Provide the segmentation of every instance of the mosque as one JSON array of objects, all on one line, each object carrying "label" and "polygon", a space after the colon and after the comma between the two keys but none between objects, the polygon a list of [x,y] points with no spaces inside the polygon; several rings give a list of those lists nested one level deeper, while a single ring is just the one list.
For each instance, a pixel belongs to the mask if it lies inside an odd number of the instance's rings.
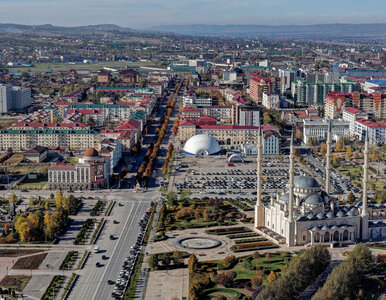
[{"label": "mosque", "polygon": [[288,192],[281,194],[272,195],[269,203],[265,205],[262,202],[262,133],[259,131],[258,142],[257,173],[257,201],[255,207],[255,230],[275,240],[279,243],[294,246],[310,245],[321,243],[339,245],[371,240],[386,240],[386,204],[368,205],[367,199],[369,141],[366,133],[364,156],[363,199],[355,206],[338,206],[338,200],[329,194],[330,186],[331,135],[331,127],[329,126],[327,133],[326,174],[324,190],[313,176],[294,176],[294,153],[293,134],[291,138]]}]

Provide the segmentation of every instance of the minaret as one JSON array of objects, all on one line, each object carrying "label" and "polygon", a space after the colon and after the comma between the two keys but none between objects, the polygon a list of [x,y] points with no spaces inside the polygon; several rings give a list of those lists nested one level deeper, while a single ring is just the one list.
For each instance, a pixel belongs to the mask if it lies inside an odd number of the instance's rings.
[{"label": "minaret", "polygon": [[363,188],[362,209],[361,213],[362,227],[362,240],[367,240],[368,238],[368,225],[367,204],[367,194],[368,172],[368,160],[369,146],[369,142],[368,131],[366,130],[365,142],[364,157],[364,163],[363,170],[364,168],[363,179]]},{"label": "minaret", "polygon": [[291,136],[290,153],[289,158],[290,162],[289,173],[289,222],[293,222],[293,213],[294,195],[294,171],[295,173],[294,166],[294,145],[293,141],[294,137],[293,134],[293,130]]},{"label": "minaret", "polygon": [[260,113],[259,111],[258,118],[258,125],[259,127],[257,145],[257,196],[257,200],[255,210],[255,227],[263,226],[264,224],[264,213],[263,215],[264,210],[261,197],[262,193],[262,155],[262,126],[260,120]]},{"label": "minaret", "polygon": [[327,141],[326,162],[326,169],[325,186],[325,190],[328,195],[329,195],[330,191],[330,173],[331,149],[331,121],[329,120],[328,122]]},{"label": "minaret", "polygon": [[292,129],[291,139],[290,150],[289,161],[290,159],[289,176],[289,199],[288,220],[286,232],[286,242],[287,246],[293,246],[295,243],[295,224],[293,220],[293,216],[294,196],[294,175],[295,171],[294,164],[294,133]]}]

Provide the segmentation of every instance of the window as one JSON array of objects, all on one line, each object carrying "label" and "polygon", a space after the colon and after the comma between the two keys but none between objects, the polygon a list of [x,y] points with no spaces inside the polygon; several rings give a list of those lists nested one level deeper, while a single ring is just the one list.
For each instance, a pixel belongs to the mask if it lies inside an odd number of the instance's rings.
[{"label": "window", "polygon": [[306,239],[306,236],[303,235],[303,241],[307,240]]}]

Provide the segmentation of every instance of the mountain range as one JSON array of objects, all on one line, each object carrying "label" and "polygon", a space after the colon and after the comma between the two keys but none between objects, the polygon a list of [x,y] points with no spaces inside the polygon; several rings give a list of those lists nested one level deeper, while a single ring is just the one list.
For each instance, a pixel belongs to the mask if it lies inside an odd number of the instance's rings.
[{"label": "mountain range", "polygon": [[103,34],[108,32],[122,34],[158,34],[162,35],[169,34],[179,34],[195,36],[239,37],[240,38],[318,38],[367,38],[386,39],[386,23],[364,24],[330,24],[308,25],[282,25],[278,26],[266,25],[205,25],[201,24],[191,25],[168,25],[151,27],[144,30],[138,30],[111,24],[103,24],[71,27],[55,26],[49,24],[41,25],[30,25],[10,24],[0,23],[0,33],[32,35],[49,35],[53,36],[60,35],[94,35]]}]

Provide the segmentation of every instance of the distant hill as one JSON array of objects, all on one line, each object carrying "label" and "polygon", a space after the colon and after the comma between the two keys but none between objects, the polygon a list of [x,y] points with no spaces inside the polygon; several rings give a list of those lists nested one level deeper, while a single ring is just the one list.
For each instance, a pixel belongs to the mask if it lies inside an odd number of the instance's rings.
[{"label": "distant hill", "polygon": [[54,26],[49,24],[39,25],[24,25],[16,24],[0,23],[0,33],[27,34],[45,35],[70,34],[88,34],[100,32],[117,32],[121,33],[140,32],[140,31],[129,28],[120,27],[120,26],[112,24],[104,24],[81,26],[72,27]]},{"label": "distant hill", "polygon": [[235,37],[273,38],[307,38],[311,37],[316,38],[343,37],[386,37],[386,23],[381,23],[379,24],[331,24],[309,25],[283,25],[279,26],[263,25],[204,25],[200,24],[190,25],[176,25],[160,26],[148,28],[150,30],[165,31],[180,34],[199,36],[212,36]]}]

